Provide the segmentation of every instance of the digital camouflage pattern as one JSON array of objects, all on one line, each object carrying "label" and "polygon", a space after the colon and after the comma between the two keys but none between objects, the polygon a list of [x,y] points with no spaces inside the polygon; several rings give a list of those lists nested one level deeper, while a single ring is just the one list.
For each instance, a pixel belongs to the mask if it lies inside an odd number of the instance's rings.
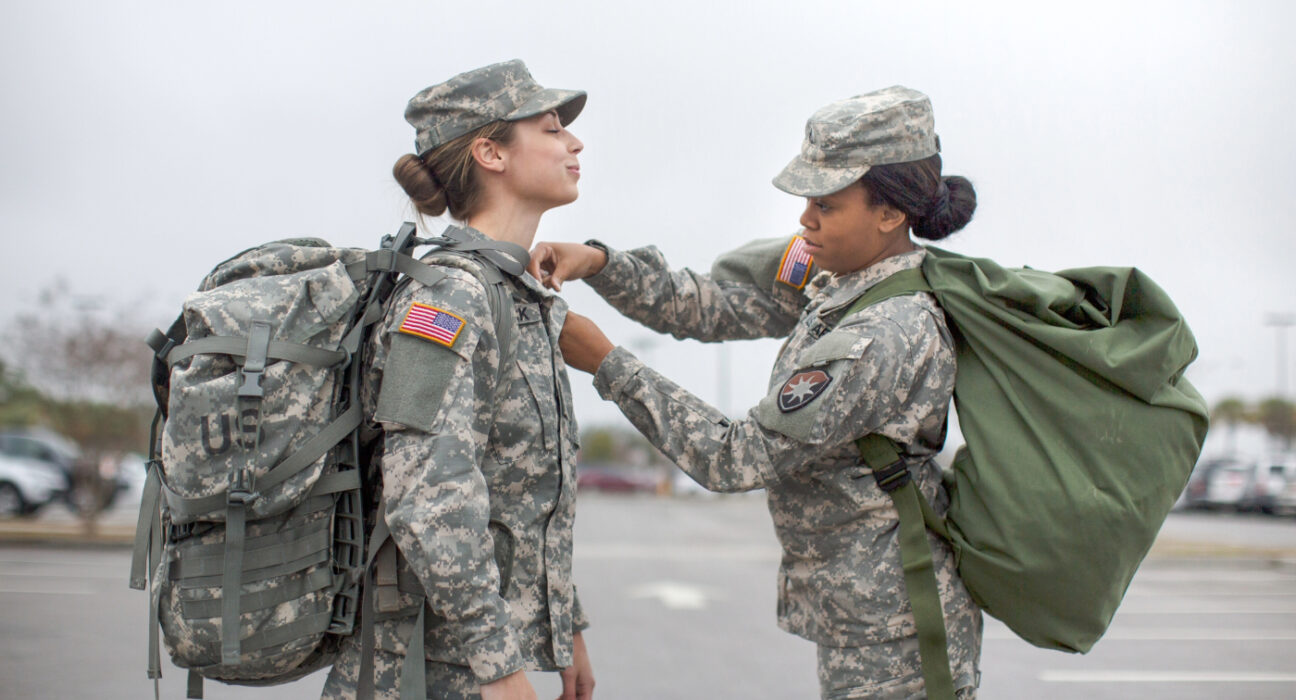
[{"label": "digital camouflage pattern", "polygon": [[[817,650],[817,670],[823,698],[827,700],[923,700],[928,697],[921,673],[913,673],[904,661],[908,656],[918,653],[918,642],[913,637],[901,640],[863,647],[831,647],[820,645]],[[964,686],[955,691],[956,700],[974,700],[977,694],[976,686]],[[887,679],[877,682],[870,680],[876,678]]]},{"label": "digital camouflage pattern", "polygon": [[930,101],[923,93],[899,85],[830,103],[816,112],[808,119],[801,151],[772,182],[777,188],[798,196],[822,196],[836,192],[859,180],[872,166],[921,160],[939,152],[939,140],[934,129],[934,118]]},{"label": "digital camouflage pattern", "polygon": [[[448,277],[430,288],[413,281],[395,295],[386,319],[372,337],[372,361],[365,378],[365,403],[385,431],[380,463],[386,519],[399,552],[400,615],[377,622],[377,648],[402,658],[413,633],[420,599],[426,599],[425,651],[428,661],[467,667],[479,683],[489,682],[519,670],[556,670],[572,664],[573,633],[586,625],[571,578],[577,434],[568,382],[557,341],[568,308],[528,276],[512,279],[518,335],[514,362],[500,373],[501,350],[495,336],[487,294],[468,258],[438,254],[435,263],[447,266]],[[466,321],[452,348],[396,331],[412,302],[444,309]],[[348,697],[354,690],[359,639],[350,638],[329,679],[327,697]],[[400,669],[379,669],[378,686],[390,690]],[[473,239],[486,239],[481,233],[467,229]]]},{"label": "digital camouflage pattern", "polygon": [[563,126],[574,120],[583,108],[587,97],[585,91],[546,89],[535,82],[521,60],[510,60],[461,73],[447,81],[424,89],[414,96],[408,103],[404,118],[416,129],[416,152],[420,157],[442,144],[496,121],[514,121],[556,110]]},{"label": "digital camouflage pattern", "polygon": [[[874,649],[860,671],[862,680],[876,683],[920,674],[920,663],[915,630],[896,541],[898,517],[890,498],[878,488],[867,467],[860,465],[854,439],[876,431],[893,439],[904,449],[917,485],[939,514],[949,506],[933,456],[941,449],[955,373],[954,347],[942,313],[929,293],[893,298],[841,319],[847,307],[868,288],[898,270],[920,266],[925,250],[895,256],[850,275],[818,274],[802,293],[775,279],[778,259],[789,244],[787,237],[754,242],[720,258],[709,275],[670,270],[655,248],[610,252],[605,268],[586,282],[625,315],[661,332],[707,340],[788,336],[770,377],[769,393],[743,420],[733,421],[618,347],[605,358],[594,379],[600,395],[614,402],[649,440],[703,486],[718,491],[768,490],[768,505],[784,552],[779,574],[779,626],[826,648]],[[948,544],[929,532],[944,611],[956,688],[975,686],[981,639],[981,616],[961,582]],[[780,410],[779,397],[790,377],[806,370],[820,370],[833,379],[819,395],[789,411]]]},{"label": "digital camouflage pattern", "polygon": [[[337,470],[337,464],[322,456],[278,485],[257,482],[331,422],[342,363],[315,364],[281,361],[268,363],[258,382],[264,395],[256,402],[238,398],[238,390],[248,379],[228,354],[202,353],[176,362],[169,370],[166,419],[161,432],[162,524],[169,529],[153,572],[151,593],[167,649],[175,663],[209,678],[242,683],[280,683],[310,673],[325,664],[337,647],[331,631],[331,615],[342,577],[333,569],[333,522],[338,493],[310,494],[319,479]],[[315,239],[290,239],[250,249],[220,264],[185,301],[182,318],[188,343],[214,337],[247,338],[253,322],[271,323],[270,340],[299,344],[344,356],[337,347],[352,321],[367,281],[353,282],[345,265],[365,259],[366,250],[334,247]],[[233,473],[249,468],[255,497],[247,504],[238,636],[242,640],[238,664],[221,664],[222,597],[226,542],[227,493]],[[196,507],[189,499],[213,498],[210,508]]]},{"label": "digital camouflage pattern", "polygon": [[[293,362],[277,362],[267,365],[260,382],[266,396],[260,401],[260,443],[249,422],[241,421],[237,392],[242,379],[231,357],[221,354],[199,354],[172,369],[169,409],[162,439],[167,489],[186,499],[225,493],[232,472],[250,463],[257,478],[294,451],[329,420],[336,373],[329,369]],[[245,252],[220,265],[184,303],[184,321],[189,340],[212,336],[246,337],[252,321],[273,321],[272,338],[335,351],[362,291],[348,275],[345,264],[365,259],[364,249],[332,248],[321,242],[302,239],[272,243]],[[271,491],[262,493],[248,508],[249,518],[265,517],[300,501],[306,490],[319,478],[324,459]],[[223,503],[220,509],[187,517],[173,512],[173,522],[182,523],[197,519],[223,521]]]},{"label": "digital camouflage pattern", "polygon": [[[426,698],[430,700],[479,700],[480,696],[478,680],[467,666],[429,661],[425,665]],[[358,677],[360,648],[357,643],[345,647],[335,663],[334,669],[327,678],[322,694],[322,700],[355,700]],[[381,649],[376,649],[374,657],[375,689],[373,700],[401,700],[399,681],[404,657]]]}]

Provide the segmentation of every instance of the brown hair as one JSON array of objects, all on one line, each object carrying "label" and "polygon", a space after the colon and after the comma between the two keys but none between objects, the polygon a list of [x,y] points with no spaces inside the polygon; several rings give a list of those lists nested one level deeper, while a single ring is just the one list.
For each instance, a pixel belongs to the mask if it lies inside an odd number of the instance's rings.
[{"label": "brown hair", "polygon": [[886,204],[905,213],[913,228],[914,235],[929,240],[939,240],[964,227],[971,219],[976,207],[976,194],[971,182],[962,176],[941,176],[942,161],[939,153],[922,160],[901,163],[873,166],[859,181],[867,192],[871,205]]},{"label": "brown hair", "polygon": [[421,157],[413,154],[403,154],[393,166],[393,175],[412,201],[419,212],[431,216],[439,216],[448,209],[453,218],[463,220],[473,214],[478,206],[481,192],[477,178],[471,146],[479,138],[486,138],[507,145],[512,139],[514,122],[497,121],[444,143]]}]

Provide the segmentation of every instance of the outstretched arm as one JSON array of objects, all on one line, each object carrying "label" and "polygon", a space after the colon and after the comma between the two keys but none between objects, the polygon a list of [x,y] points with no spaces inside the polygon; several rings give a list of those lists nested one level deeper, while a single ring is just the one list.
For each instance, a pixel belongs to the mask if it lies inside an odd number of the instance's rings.
[{"label": "outstretched arm", "polygon": [[622,314],[656,331],[705,342],[782,336],[791,330],[807,300],[805,284],[812,272],[812,263],[804,262],[795,276],[779,275],[780,266],[794,238],[757,240],[719,258],[708,275],[688,269],[671,270],[659,250],[651,246],[630,251],[612,251],[598,244],[539,243],[532,252],[531,273],[555,290],[570,279],[585,279],[591,287]]}]

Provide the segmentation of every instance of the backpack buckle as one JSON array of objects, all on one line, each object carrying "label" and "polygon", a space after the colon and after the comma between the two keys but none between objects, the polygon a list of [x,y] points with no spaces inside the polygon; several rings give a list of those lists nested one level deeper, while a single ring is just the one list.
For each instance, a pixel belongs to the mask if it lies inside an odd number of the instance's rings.
[{"label": "backpack buckle", "polygon": [[242,382],[238,390],[237,395],[243,398],[262,398],[265,392],[261,386],[261,379],[263,372],[259,370],[250,370],[246,368],[240,371]]},{"label": "backpack buckle", "polygon": [[257,499],[258,495],[253,489],[253,475],[251,469],[238,469],[232,476],[227,492],[227,505],[248,505]]},{"label": "backpack buckle", "polygon": [[872,473],[879,488],[888,494],[908,484],[911,480],[911,475],[905,463],[902,459],[880,469],[873,469]]}]

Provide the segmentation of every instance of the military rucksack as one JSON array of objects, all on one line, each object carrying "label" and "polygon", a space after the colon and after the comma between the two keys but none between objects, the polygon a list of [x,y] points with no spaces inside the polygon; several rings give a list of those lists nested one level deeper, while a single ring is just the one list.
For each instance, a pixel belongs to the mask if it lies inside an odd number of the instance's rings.
[{"label": "military rucksack", "polygon": [[1140,271],[1130,268],[1082,268],[1051,274],[1030,269],[1006,269],[994,263],[929,247],[921,268],[902,271],[878,283],[857,300],[846,315],[891,297],[930,290],[944,310],[956,343],[957,371],[954,400],[965,442],[944,477],[952,501],[944,519],[936,515],[914,485],[898,445],[876,433],[856,441],[862,458],[899,513],[899,541],[909,599],[914,612],[928,698],[954,698],[943,620],[926,528],[951,542],[962,579],[978,605],[1035,646],[1084,653],[1102,636],[1196,462],[1209,423],[1206,403],[1182,374],[1198,352],[1192,334],[1168,296]]},{"label": "military rucksack", "polygon": [[418,244],[436,245],[439,255],[469,255],[480,262],[468,266],[486,286],[500,348],[511,351],[517,328],[505,275],[521,275],[528,253],[516,244],[472,240],[452,226],[442,238],[420,239],[408,222],[376,250],[333,247],[319,239],[287,239],[249,249],[218,265],[186,300],[182,314],[165,334],[157,330],[147,339],[155,354],[153,380],[158,409],[152,432],[147,480],[137,529],[130,586],[150,591],[149,678],[161,678],[158,629],[175,665],[189,669],[189,697],[201,697],[202,678],[243,685],[271,685],[291,681],[332,663],[341,639],[355,631],[360,582],[373,556],[365,550],[369,424],[361,411],[360,384],[370,330],[383,318],[396,287],[411,279],[430,286],[446,276],[444,268],[420,262],[409,255]]}]

